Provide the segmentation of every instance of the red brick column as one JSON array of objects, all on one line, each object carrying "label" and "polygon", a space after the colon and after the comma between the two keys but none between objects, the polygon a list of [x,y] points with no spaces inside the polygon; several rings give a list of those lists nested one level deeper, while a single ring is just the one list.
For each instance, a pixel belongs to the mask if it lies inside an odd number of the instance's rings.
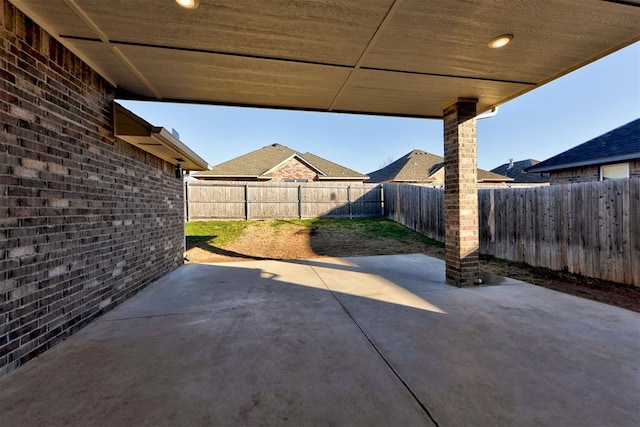
[{"label": "red brick column", "polygon": [[446,279],[448,283],[461,287],[472,286],[477,283],[479,275],[478,255],[479,241],[478,218],[477,177],[476,110],[477,99],[459,99],[457,103],[443,110],[444,128],[445,183],[445,245]]}]

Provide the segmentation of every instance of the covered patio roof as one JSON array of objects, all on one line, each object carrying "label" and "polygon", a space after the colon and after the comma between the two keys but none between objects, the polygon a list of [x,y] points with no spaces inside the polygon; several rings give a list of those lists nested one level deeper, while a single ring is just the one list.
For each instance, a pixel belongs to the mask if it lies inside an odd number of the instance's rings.
[{"label": "covered patio roof", "polygon": [[[443,117],[443,109],[461,98],[477,98],[479,111],[490,109],[640,39],[640,1],[587,0],[467,1],[385,0],[307,1],[200,0],[200,7],[190,10],[179,7],[174,0],[149,0],[144,2],[84,0],[11,0],[15,5],[117,86],[120,98],[159,100],[214,104],[436,118]],[[512,42],[502,49],[490,49],[487,42],[502,34],[513,34]]]}]

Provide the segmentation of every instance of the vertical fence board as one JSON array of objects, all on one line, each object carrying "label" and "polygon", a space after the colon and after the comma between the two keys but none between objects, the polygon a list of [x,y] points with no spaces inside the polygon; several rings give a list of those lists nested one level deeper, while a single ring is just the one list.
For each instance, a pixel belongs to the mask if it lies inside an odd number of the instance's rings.
[{"label": "vertical fence board", "polygon": [[573,202],[575,198],[575,192],[573,187],[569,186],[568,185],[566,193],[567,197],[564,202],[563,206],[565,215],[567,216],[567,233],[565,241],[563,243],[566,247],[566,259],[563,268],[570,271],[572,264],[573,266],[574,253],[573,238],[575,225],[575,218],[576,213],[573,208]]},{"label": "vertical fence board", "polygon": [[543,241],[544,245],[544,255],[542,261],[543,266],[551,267],[553,263],[552,260],[555,254],[555,249],[553,246],[553,236],[555,232],[553,218],[552,199],[549,197],[551,192],[551,187],[539,187],[538,190],[540,190],[543,207],[544,217],[544,229],[540,231],[544,237]]},{"label": "vertical fence board", "polygon": [[[630,229],[631,207],[631,202],[632,198],[631,194],[632,188],[630,181],[624,180],[624,187],[622,190],[621,222],[622,232],[620,237],[621,239],[621,244],[620,249],[622,253],[622,278],[621,282],[628,283],[633,281],[632,259],[631,254],[633,247],[633,236]],[[640,263],[637,259],[636,262]]]},{"label": "vertical fence board", "polygon": [[585,187],[585,198],[584,196],[585,205],[583,208],[586,213],[585,217],[591,219],[586,226],[586,232],[583,236],[584,246],[584,256],[585,260],[584,264],[584,274],[592,276],[594,268],[594,255],[599,252],[598,244],[600,221],[600,203],[599,194],[589,182]]},{"label": "vertical fence board", "polygon": [[617,261],[615,255],[615,250],[613,247],[615,240],[615,228],[617,228],[617,216],[615,200],[618,198],[616,184],[618,180],[608,180],[606,190],[602,196],[603,204],[603,223],[601,241],[601,252],[600,263],[603,274],[609,277],[616,277]]},{"label": "vertical fence board", "polygon": [[630,196],[629,201],[629,232],[631,252],[630,259],[630,268],[632,271],[632,281],[636,286],[640,286],[640,179],[635,179],[630,182],[629,192]]},{"label": "vertical fence board", "polygon": [[[585,236],[590,231],[588,228],[589,223],[593,221],[593,218],[589,215],[591,211],[586,208],[585,196],[587,188],[584,184],[580,186],[574,186],[577,196],[575,200],[574,211],[576,214],[574,217],[576,226],[574,230],[574,240],[573,244],[577,251],[575,251],[574,266],[570,271],[576,273],[585,272],[586,268],[585,258]],[[581,212],[580,216],[576,213]]]},{"label": "vertical fence board", "polygon": [[610,200],[612,208],[613,220],[609,230],[611,236],[610,245],[610,255],[613,261],[612,268],[612,272],[611,276],[616,278],[613,280],[621,283],[624,279],[624,255],[622,251],[623,245],[623,228],[622,224],[623,218],[623,212],[622,210],[625,186],[626,180],[615,180],[616,187],[615,194],[610,196]]},{"label": "vertical fence board", "polygon": [[554,215],[557,219],[558,234],[556,235],[556,239],[554,244],[557,249],[554,256],[557,258],[555,270],[564,270],[567,263],[567,247],[568,219],[566,214],[567,210],[565,202],[567,199],[568,190],[564,193],[558,192],[553,193],[555,209]]},{"label": "vertical fence board", "polygon": [[541,257],[539,239],[535,238],[537,235],[539,227],[539,215],[535,214],[535,215],[531,212],[537,212],[538,208],[535,204],[535,193],[530,191],[525,193],[525,197],[524,201],[525,205],[525,210],[528,214],[528,220],[525,226],[526,228],[525,238],[528,243],[527,246],[527,251],[529,251],[529,257],[532,261],[532,265],[540,265]]}]

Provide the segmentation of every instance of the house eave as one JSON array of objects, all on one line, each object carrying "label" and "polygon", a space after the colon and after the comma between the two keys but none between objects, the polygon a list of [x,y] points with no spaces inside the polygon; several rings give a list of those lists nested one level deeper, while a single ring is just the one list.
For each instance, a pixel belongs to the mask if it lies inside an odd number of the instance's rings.
[{"label": "house eave", "polygon": [[203,159],[166,129],[162,127],[153,126],[145,120],[130,111],[119,104],[114,103],[114,129],[116,137],[174,165],[179,165],[186,170],[203,171],[211,170],[211,166]]},{"label": "house eave", "polygon": [[180,155],[180,156],[189,166],[190,170],[201,170],[205,171],[211,169],[211,166],[203,159],[166,129],[162,127],[152,127],[152,137],[160,141],[164,145]]},{"label": "house eave", "polygon": [[636,152],[634,153],[630,153],[614,156],[603,157],[599,158],[561,164],[540,167],[537,165],[524,170],[528,173],[542,173],[588,166],[596,166],[614,163],[624,161],[640,159],[640,152]]},{"label": "house eave", "polygon": [[198,178],[206,178],[225,179],[229,180],[240,179],[258,179],[269,180],[273,178],[256,175],[228,175],[210,174],[205,172],[203,173],[197,173],[191,176]]},{"label": "house eave", "polygon": [[317,179],[320,180],[354,180],[363,181],[369,179],[369,177],[368,176],[354,177],[345,177],[325,176],[318,176]]}]

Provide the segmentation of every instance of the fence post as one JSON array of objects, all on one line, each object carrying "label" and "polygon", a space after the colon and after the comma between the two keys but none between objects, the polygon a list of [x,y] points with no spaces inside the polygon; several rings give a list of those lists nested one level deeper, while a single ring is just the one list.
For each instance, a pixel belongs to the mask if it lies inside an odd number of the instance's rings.
[{"label": "fence post", "polygon": [[349,219],[352,219],[353,217],[352,213],[351,194],[351,185],[348,185],[347,188],[347,195],[348,209]]},{"label": "fence post", "polygon": [[299,219],[302,219],[302,186],[300,183],[298,186],[298,215]]},{"label": "fence post", "polygon": [[395,202],[396,206],[395,218],[393,219],[397,222],[401,222],[401,209],[402,209],[401,205],[400,186],[399,184],[395,184],[396,192],[396,198]]},{"label": "fence post", "polygon": [[189,222],[190,220],[189,198],[189,183],[187,180],[185,183],[185,213],[186,221]]},{"label": "fence post", "polygon": [[245,220],[248,220],[249,218],[249,209],[248,190],[248,184],[245,184],[244,186],[244,190],[245,208]]},{"label": "fence post", "polygon": [[419,197],[419,212],[418,219],[419,223],[417,225],[416,230],[423,234],[426,227],[424,226],[423,213],[424,208],[423,203],[423,188],[425,187],[419,186],[418,185]]}]

